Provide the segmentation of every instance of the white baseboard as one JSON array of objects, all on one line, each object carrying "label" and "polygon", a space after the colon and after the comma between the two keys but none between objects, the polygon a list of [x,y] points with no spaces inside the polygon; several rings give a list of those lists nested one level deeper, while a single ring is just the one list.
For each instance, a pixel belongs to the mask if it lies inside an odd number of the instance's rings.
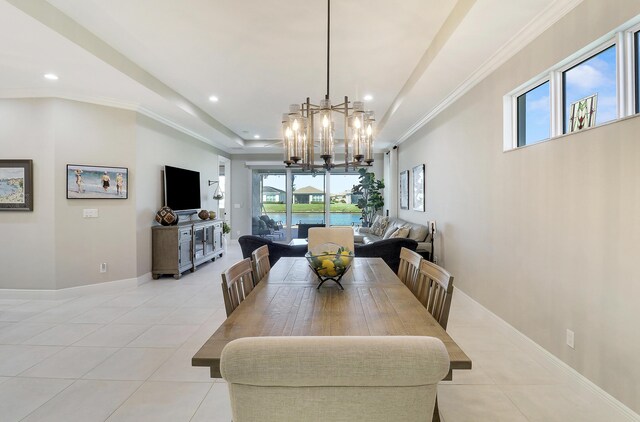
[{"label": "white baseboard", "polygon": [[591,391],[599,396],[631,421],[636,422],[640,422],[640,416],[627,406],[608,393],[583,375],[521,332],[488,309],[458,288],[454,286],[455,294],[463,296],[485,310],[504,329],[503,333],[516,343],[524,343],[527,347],[532,347],[543,354],[548,360]]},{"label": "white baseboard", "polygon": [[93,284],[55,290],[51,289],[0,289],[0,299],[15,299],[32,300],[61,299],[82,296],[88,294],[95,294],[119,292],[134,288],[152,280],[151,273],[149,272],[138,277]]}]

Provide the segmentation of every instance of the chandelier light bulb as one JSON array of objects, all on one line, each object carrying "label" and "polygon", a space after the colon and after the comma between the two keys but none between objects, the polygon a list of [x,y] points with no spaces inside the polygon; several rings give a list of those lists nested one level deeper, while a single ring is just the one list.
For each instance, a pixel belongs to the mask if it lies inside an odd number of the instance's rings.
[{"label": "chandelier light bulb", "polygon": [[370,123],[367,127],[367,135],[370,136],[372,135],[372,127]]},{"label": "chandelier light bulb", "polygon": [[292,126],[293,131],[298,131],[299,127],[299,123],[297,119],[294,119]]},{"label": "chandelier light bulb", "polygon": [[325,114],[322,121],[322,124],[324,128],[328,128],[329,126],[329,120],[327,116]]},{"label": "chandelier light bulb", "polygon": [[354,123],[356,129],[360,129],[361,125],[360,120],[358,117],[356,117]]}]

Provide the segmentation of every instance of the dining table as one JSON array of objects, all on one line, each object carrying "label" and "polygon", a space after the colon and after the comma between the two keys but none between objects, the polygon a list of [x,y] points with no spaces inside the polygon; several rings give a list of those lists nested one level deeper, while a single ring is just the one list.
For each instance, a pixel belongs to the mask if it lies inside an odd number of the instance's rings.
[{"label": "dining table", "polygon": [[340,281],[344,289],[329,281],[318,288],[319,280],[304,257],[284,257],[279,260],[198,351],[192,358],[192,366],[209,367],[211,378],[220,378],[220,359],[223,348],[230,342],[238,338],[268,336],[427,336],[439,338],[444,344],[450,356],[450,370],[447,378],[451,380],[452,370],[469,370],[472,366],[471,360],[381,258],[354,258],[351,266]]}]

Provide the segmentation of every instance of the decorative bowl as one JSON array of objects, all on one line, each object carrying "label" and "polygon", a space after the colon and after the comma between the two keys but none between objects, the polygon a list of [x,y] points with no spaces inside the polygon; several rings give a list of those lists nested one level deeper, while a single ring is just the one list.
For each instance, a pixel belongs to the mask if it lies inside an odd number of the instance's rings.
[{"label": "decorative bowl", "polygon": [[344,247],[334,243],[325,243],[315,247],[304,255],[308,261],[311,268],[321,281],[318,288],[327,280],[331,280],[335,282],[342,288],[342,286],[339,281],[349,268],[353,260],[354,256],[353,252]]}]

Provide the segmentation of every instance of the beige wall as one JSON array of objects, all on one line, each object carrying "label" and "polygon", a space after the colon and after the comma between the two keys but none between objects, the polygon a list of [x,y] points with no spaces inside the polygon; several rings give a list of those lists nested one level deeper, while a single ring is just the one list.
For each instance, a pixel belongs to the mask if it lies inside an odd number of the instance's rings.
[{"label": "beige wall", "polygon": [[[65,100],[51,100],[54,107],[53,119],[55,151],[53,179],[56,183],[48,188],[55,191],[55,239],[56,285],[57,289],[136,277],[134,257],[136,253],[135,242],[135,212],[136,190],[130,188],[126,200],[84,199],[72,200],[66,199],[66,164],[80,164],[123,167],[129,168],[129,187],[135,180],[135,112]],[[83,209],[98,208],[99,218],[83,218]],[[100,263],[107,263],[108,269],[106,273],[99,273]]]},{"label": "beige wall", "polygon": [[[502,101],[503,95],[640,13],[640,3],[632,0],[608,2],[586,0],[573,11],[399,147],[399,172],[423,162],[427,165],[427,213],[400,211],[400,217],[417,223],[431,217],[438,221],[440,233],[436,241],[436,252],[444,266],[454,274],[457,286],[546,349],[570,365],[635,411],[640,412],[640,337],[636,334],[640,313],[636,298],[640,297],[640,273],[637,268],[640,239],[640,147],[640,116],[506,153],[502,151]],[[565,345],[566,328],[575,331],[575,350]]]},{"label": "beige wall", "polygon": [[200,172],[201,205],[203,209],[212,210],[217,209],[217,201],[212,199],[215,186],[208,187],[208,180],[218,180],[218,156],[221,152],[216,149],[142,115],[138,115],[136,129],[136,162],[137,176],[135,182],[135,189],[137,193],[136,207],[137,231],[136,235],[137,247],[137,275],[142,275],[151,271],[151,226],[155,224],[154,220],[156,212],[163,204],[161,171],[165,165],[183,168]]},{"label": "beige wall", "polygon": [[[151,271],[151,230],[156,212],[162,204],[161,168],[165,164],[201,171],[202,208],[212,209],[218,206],[211,197],[213,192],[206,181],[218,179],[218,150],[134,112],[60,99],[0,100],[0,145],[3,158],[31,158],[34,162],[34,212],[0,212],[0,228],[3,240],[0,244],[0,288],[33,289],[58,289],[135,278]],[[127,167],[129,171],[129,196],[127,200],[66,199],[66,164],[80,164]],[[83,218],[83,209],[98,208],[99,218]],[[105,261],[108,266],[108,273],[99,273],[99,265]]]},{"label": "beige wall", "polygon": [[[51,123],[53,109],[50,101],[34,100],[0,100],[0,156],[4,159],[32,159],[34,178],[34,212],[0,211],[0,288],[33,289],[55,289],[54,233],[55,209],[54,203],[55,193],[54,164],[52,158],[54,154],[54,142],[53,127]],[[35,120],[43,124],[34,124]]]}]

